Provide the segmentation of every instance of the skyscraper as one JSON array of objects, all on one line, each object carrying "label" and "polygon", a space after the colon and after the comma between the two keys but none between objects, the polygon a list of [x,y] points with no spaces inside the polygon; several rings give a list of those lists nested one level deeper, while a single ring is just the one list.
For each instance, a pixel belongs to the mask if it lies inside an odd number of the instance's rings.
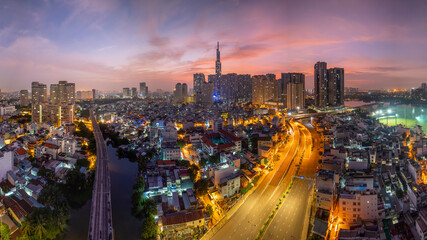
[{"label": "skyscraper", "polygon": [[236,101],[240,103],[251,102],[252,98],[252,80],[250,75],[248,74],[240,74],[238,75],[237,76],[237,80],[236,85],[234,89],[234,94],[232,95],[235,95]]},{"label": "skyscraper", "polygon": [[130,88],[123,88],[123,98],[130,98],[131,96],[131,92]]},{"label": "skyscraper", "polygon": [[329,82],[328,91],[328,100],[329,106],[340,106],[344,105],[344,69],[342,68],[331,68],[329,69],[328,70],[328,84]]},{"label": "skyscraper", "polygon": [[290,75],[287,73],[281,73],[281,79],[278,80],[278,101],[282,103],[283,103],[283,107],[286,107],[287,97],[287,86],[290,80]]},{"label": "skyscraper", "polygon": [[[285,74],[285,79],[287,79],[287,86],[286,84],[287,92],[287,109],[292,110],[296,110],[303,109],[305,104],[305,75],[301,73],[289,73]],[[283,78],[283,73],[282,76]]]},{"label": "skyscraper", "polygon": [[314,75],[315,97],[315,103],[316,107],[323,108],[340,106],[344,104],[344,68],[333,68],[327,69],[327,64],[324,62],[317,62],[314,67]]},{"label": "skyscraper", "polygon": [[75,102],[75,84],[73,83],[69,83],[66,81],[59,81],[59,83],[57,84],[51,84],[50,87],[50,102],[53,104],[58,104],[62,103],[69,104],[74,104]]},{"label": "skyscraper", "polygon": [[207,82],[205,81],[205,77],[203,73],[195,73],[193,76],[193,85],[194,97],[196,104],[203,105],[208,105],[212,104],[213,100],[213,86],[214,86],[212,82]]},{"label": "skyscraper", "polygon": [[141,82],[140,85],[140,96],[143,98],[147,98],[148,96],[148,87],[145,82]]},{"label": "skyscraper", "polygon": [[182,94],[183,104],[189,103],[188,102],[188,87],[186,83],[183,83],[182,86]]},{"label": "skyscraper", "polygon": [[96,99],[98,94],[97,95],[98,91],[96,89],[92,89],[92,96],[93,94],[92,98],[95,99]]},{"label": "skyscraper", "polygon": [[32,104],[36,104],[40,103],[47,102],[47,88],[46,84],[44,84],[37,82],[32,82],[32,90],[31,88],[32,94]]},{"label": "skyscraper", "polygon": [[216,60],[215,68],[217,77],[220,77],[221,75],[221,64],[220,57],[219,42],[217,42]]},{"label": "skyscraper", "polygon": [[278,83],[274,74],[268,74],[264,75],[258,75],[252,76],[252,104],[257,105],[261,105],[267,102],[268,101],[277,101],[278,91]]},{"label": "skyscraper", "polygon": [[29,94],[28,90],[21,90],[20,93],[20,106],[28,106],[29,104]]},{"label": "skyscraper", "polygon": [[188,88],[186,83],[180,84],[182,83],[177,83],[174,90],[174,104],[186,104],[188,99]]},{"label": "skyscraper", "polygon": [[32,104],[32,122],[39,123],[49,122],[54,124],[55,127],[59,127],[64,123],[74,123],[74,104],[52,104],[45,103],[41,104]]},{"label": "skyscraper", "polygon": [[174,104],[182,104],[182,85],[181,83],[177,83],[175,86],[173,94],[174,98]]},{"label": "skyscraper", "polygon": [[327,88],[328,88],[327,67],[327,63],[325,62],[317,62],[314,67],[314,81],[315,103],[316,107],[326,108],[324,107],[328,106],[328,93]]},{"label": "skyscraper", "polygon": [[131,96],[132,98],[136,98],[137,96],[137,89],[138,88],[134,87],[131,89]]}]

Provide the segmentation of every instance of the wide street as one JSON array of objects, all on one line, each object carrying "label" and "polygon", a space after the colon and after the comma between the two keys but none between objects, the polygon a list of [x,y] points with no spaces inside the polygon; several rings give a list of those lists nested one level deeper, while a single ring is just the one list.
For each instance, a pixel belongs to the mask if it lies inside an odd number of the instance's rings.
[{"label": "wide street", "polygon": [[[314,129],[311,129],[311,134],[307,128],[304,128],[303,131],[309,134],[313,137],[314,145],[315,147],[313,151],[306,151],[304,156],[298,176],[302,176],[306,179],[295,178],[293,187],[274,217],[263,236],[263,239],[303,239],[306,235],[307,227],[310,215],[309,212],[312,202],[309,202],[312,191],[312,188],[314,184],[314,178],[316,173],[317,161],[319,157],[318,153],[320,144],[319,141],[320,139]],[[311,149],[312,143],[311,137],[307,140],[308,148]]]},{"label": "wide street", "polygon": [[308,131],[303,131],[304,126],[297,122],[290,122],[294,130],[294,134],[291,135],[287,144],[279,150],[280,159],[276,164],[273,170],[265,178],[255,190],[246,200],[242,205],[231,217],[225,225],[213,235],[212,239],[254,239],[281,196],[285,191],[291,180],[296,169],[295,165],[302,156],[304,149],[311,152],[311,147],[309,148],[307,139],[311,138]]}]

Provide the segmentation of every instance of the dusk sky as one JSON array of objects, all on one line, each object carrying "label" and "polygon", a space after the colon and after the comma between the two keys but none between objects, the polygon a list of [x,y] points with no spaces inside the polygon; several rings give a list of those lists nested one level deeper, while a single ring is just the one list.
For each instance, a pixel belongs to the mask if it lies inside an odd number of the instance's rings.
[{"label": "dusk sky", "polygon": [[313,1],[246,1],[242,0],[226,1],[171,1],[67,0],[2,0],[0,4],[0,88],[4,91],[30,89],[31,81],[38,81],[49,84],[61,80],[75,82],[77,90],[91,89],[110,90],[120,90],[124,87],[137,87],[139,82],[146,82],[152,91],[159,88],[171,91],[177,82],[185,82],[192,87],[192,73],[201,72],[209,75],[214,73],[216,41],[220,41],[222,73],[277,74],[284,72],[302,72],[306,74],[306,88],[313,88],[313,66],[317,60],[326,61],[330,67],[345,67],[345,87],[358,87],[363,89],[386,88],[405,88],[416,87],[427,80],[427,1],[359,0]]}]

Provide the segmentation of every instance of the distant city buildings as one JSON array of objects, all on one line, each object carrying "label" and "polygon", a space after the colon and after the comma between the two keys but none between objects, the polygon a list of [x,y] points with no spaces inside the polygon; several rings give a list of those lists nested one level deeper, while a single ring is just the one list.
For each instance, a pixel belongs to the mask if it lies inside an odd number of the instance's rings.
[{"label": "distant city buildings", "polygon": [[141,82],[140,85],[140,90],[139,88],[140,94],[140,96],[143,98],[147,98],[148,96],[148,87],[145,82]]},{"label": "distant city buildings", "polygon": [[65,123],[73,123],[74,119],[75,87],[75,83],[69,83],[66,81],[59,81],[59,84],[51,84],[50,95],[50,104],[47,100],[47,89],[46,85],[36,82],[32,82],[32,121],[36,123],[44,123],[48,122],[52,123],[56,127],[60,126]]},{"label": "distant city buildings", "polygon": [[20,106],[28,106],[29,104],[29,94],[28,90],[21,90],[20,93]]},{"label": "distant city buildings", "polygon": [[278,81],[276,80],[276,76],[273,74],[268,74],[264,75],[258,75],[252,76],[252,104],[257,105],[261,105],[269,101],[277,101],[278,99],[278,90],[277,92],[278,86]]},{"label": "distant city buildings", "polygon": [[180,105],[178,104],[184,104],[188,103],[188,87],[186,83],[180,84],[182,83],[177,83],[175,87],[173,95],[174,99],[174,104]]},{"label": "distant city buildings", "polygon": [[31,101],[32,99],[32,104],[34,104],[43,103],[48,101],[47,91],[47,87],[46,84],[44,84],[37,82],[32,82],[32,89],[31,87],[32,96]]},{"label": "distant city buildings", "polygon": [[305,75],[301,73],[289,73],[285,74],[282,74],[282,77],[285,76],[286,88],[286,104],[288,110],[296,110],[303,109],[305,105]]},{"label": "distant city buildings", "polygon": [[138,88],[134,87],[131,89],[131,96],[132,98],[136,98],[138,95],[137,89]]},{"label": "distant city buildings", "polygon": [[213,86],[214,88],[213,82],[206,82],[205,79],[205,75],[202,73],[195,73],[193,76],[193,82],[194,90],[193,88],[194,94],[194,99],[197,105],[209,105],[213,104]]},{"label": "distant city buildings", "polygon": [[50,87],[50,100],[51,104],[74,104],[75,102],[75,84],[73,83],[69,83],[66,81],[59,81],[59,83],[57,84],[51,84]]},{"label": "distant city buildings", "polygon": [[123,88],[123,90],[122,94],[123,98],[131,98],[131,92],[130,88]]},{"label": "distant city buildings", "polygon": [[335,107],[344,105],[344,68],[333,68],[327,69],[327,62],[317,62],[314,66],[314,78],[315,100],[315,106],[319,108]]},{"label": "distant city buildings", "polygon": [[92,100],[94,97],[93,91],[77,91],[77,92],[76,96],[77,100]]}]

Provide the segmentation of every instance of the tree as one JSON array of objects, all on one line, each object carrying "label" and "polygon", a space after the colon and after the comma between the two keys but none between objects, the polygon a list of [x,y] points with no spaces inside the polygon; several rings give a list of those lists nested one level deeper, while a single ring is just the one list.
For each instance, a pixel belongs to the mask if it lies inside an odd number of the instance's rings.
[{"label": "tree", "polygon": [[212,216],[213,212],[213,209],[211,205],[209,204],[208,204],[205,209],[206,213],[210,216]]},{"label": "tree", "polygon": [[200,170],[198,166],[194,164],[191,164],[188,168],[188,172],[191,180],[193,181],[195,180],[199,170]]},{"label": "tree", "polygon": [[33,229],[29,221],[27,221],[27,216],[26,219],[22,222],[21,229],[22,230],[24,235],[27,236],[31,235],[31,234],[33,231]]},{"label": "tree", "polygon": [[43,215],[39,214],[41,215],[36,215],[35,220],[34,231],[35,235],[36,235],[41,239],[47,233],[46,226],[46,220],[45,220]]},{"label": "tree", "polygon": [[87,169],[90,165],[90,163],[87,159],[81,158],[83,159],[78,159],[76,162],[75,167],[76,169],[80,169],[82,167],[86,167]]},{"label": "tree", "polygon": [[177,140],[177,145],[182,148],[186,145],[184,144],[186,144],[184,139],[181,139]]},{"label": "tree", "polygon": [[208,193],[208,184],[207,180],[203,179],[199,179],[199,180],[195,182],[194,187],[195,194],[198,196],[202,196]]},{"label": "tree", "polygon": [[0,224],[0,239],[3,240],[9,240],[10,238],[10,230],[7,224],[6,224],[2,222]]},{"label": "tree", "polygon": [[153,215],[157,214],[157,206],[155,200],[151,198],[145,198],[142,203],[144,212],[145,217],[146,216]]},{"label": "tree", "polygon": [[151,240],[156,239],[156,237],[158,233],[158,227],[153,216],[151,215],[150,215],[143,221],[142,226],[142,232],[141,236],[143,240]]}]

